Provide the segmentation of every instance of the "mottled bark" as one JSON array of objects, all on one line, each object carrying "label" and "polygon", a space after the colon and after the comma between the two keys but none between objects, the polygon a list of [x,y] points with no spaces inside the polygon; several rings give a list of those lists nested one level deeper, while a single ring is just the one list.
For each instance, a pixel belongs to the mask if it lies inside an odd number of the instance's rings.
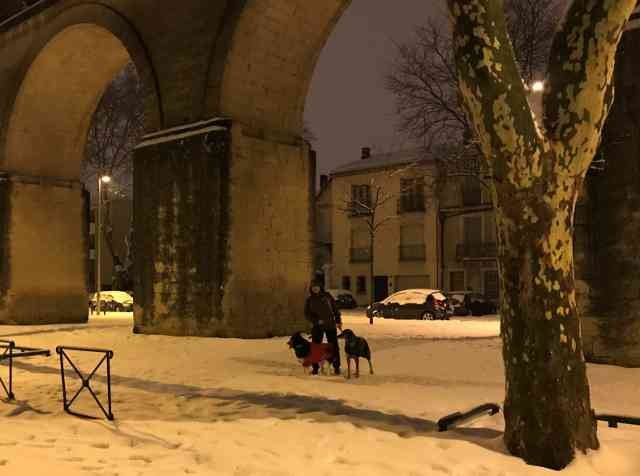
[{"label": "mottled bark", "polygon": [[556,469],[564,468],[573,458],[575,449],[584,450],[598,447],[595,421],[592,412],[575,298],[572,241],[575,204],[585,174],[594,155],[611,99],[611,84],[616,48],[624,25],[635,5],[635,0],[586,1],[575,0],[561,29],[554,40],[545,94],[544,131],[539,128],[530,110],[525,90],[506,31],[502,0],[447,0],[453,23],[456,64],[465,107],[478,136],[493,179],[491,185],[497,218],[501,283],[501,319],[506,380],[505,417],[505,442],[510,452],[523,458],[529,463]]}]

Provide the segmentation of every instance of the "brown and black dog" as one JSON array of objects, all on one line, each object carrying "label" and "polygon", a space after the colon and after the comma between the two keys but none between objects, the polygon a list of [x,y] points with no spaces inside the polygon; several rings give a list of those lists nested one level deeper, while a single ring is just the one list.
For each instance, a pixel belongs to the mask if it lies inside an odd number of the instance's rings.
[{"label": "brown and black dog", "polygon": [[299,331],[291,336],[288,342],[288,346],[293,349],[296,356],[301,362],[304,370],[310,367],[314,364],[318,364],[322,368],[322,372],[326,373],[325,365],[332,364],[335,357],[335,353],[339,349],[335,349],[333,345],[326,343],[317,343],[311,342],[304,338]]},{"label": "brown and black dog", "polygon": [[350,378],[351,374],[350,370],[351,360],[355,360],[356,365],[355,378],[359,377],[359,358],[363,358],[367,360],[369,364],[370,374],[374,374],[371,359],[371,352],[368,343],[364,338],[356,336],[353,331],[349,329],[346,329],[337,337],[345,339],[345,352],[347,356],[347,378]]}]

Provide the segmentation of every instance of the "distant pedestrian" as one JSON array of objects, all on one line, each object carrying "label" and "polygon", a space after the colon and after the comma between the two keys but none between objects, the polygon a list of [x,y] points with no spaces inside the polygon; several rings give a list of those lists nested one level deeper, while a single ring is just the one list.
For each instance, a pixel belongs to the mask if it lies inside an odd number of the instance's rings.
[{"label": "distant pedestrian", "polygon": [[[309,295],[306,300],[304,313],[306,318],[312,325],[311,333],[313,342],[321,344],[326,334],[327,342],[335,347],[336,357],[333,363],[335,375],[340,375],[340,356],[337,338],[337,329],[342,330],[341,314],[332,296],[324,290],[320,280],[315,279],[310,282]],[[318,365],[314,363],[312,373],[317,374],[319,369]]]}]

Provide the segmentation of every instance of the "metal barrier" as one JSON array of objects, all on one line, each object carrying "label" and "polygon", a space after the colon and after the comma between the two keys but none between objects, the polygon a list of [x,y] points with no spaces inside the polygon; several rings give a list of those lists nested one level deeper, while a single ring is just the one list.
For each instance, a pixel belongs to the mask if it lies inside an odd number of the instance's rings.
[{"label": "metal barrier", "polygon": [[[92,416],[86,415],[71,411],[70,407],[76,399],[85,388],[89,391],[107,419],[114,420],[112,411],[111,388],[111,384],[110,361],[113,357],[113,350],[91,348],[59,346],[56,349],[56,353],[60,355],[60,367],[63,395],[63,404],[65,412],[75,416],[86,418],[97,418]],[[85,378],[82,373],[72,361],[66,351],[75,351],[101,353],[105,354],[90,374]],[[91,378],[93,377],[98,369],[106,360],[107,381],[108,412],[104,407],[97,397],[90,385]],[[64,359],[70,364],[82,381],[82,386],[71,399],[67,399],[67,391],[65,378]]]},{"label": "metal barrier", "polygon": [[625,416],[619,415],[602,414],[595,416],[596,420],[604,421],[608,421],[608,427],[613,428],[617,428],[619,423],[629,424],[636,425],[640,425],[640,418],[638,417]]},{"label": "metal barrier", "polygon": [[500,411],[500,406],[494,403],[486,403],[473,408],[465,413],[456,412],[448,415],[438,420],[437,425],[440,432],[448,430],[450,426],[455,426],[472,419],[483,414],[494,415]]},{"label": "metal barrier", "polygon": [[7,360],[9,361],[9,372],[8,385],[0,378],[0,384],[7,396],[8,400],[15,400],[15,395],[13,392],[13,360],[16,358],[28,357],[41,355],[50,356],[50,351],[46,349],[41,349],[21,346],[17,346],[14,341],[6,340],[0,340],[0,349],[5,349],[0,355],[0,361]]}]

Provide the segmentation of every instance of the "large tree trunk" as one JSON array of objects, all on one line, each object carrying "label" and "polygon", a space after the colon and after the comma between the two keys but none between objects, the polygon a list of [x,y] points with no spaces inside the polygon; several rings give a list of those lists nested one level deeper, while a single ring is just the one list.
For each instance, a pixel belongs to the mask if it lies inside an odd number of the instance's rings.
[{"label": "large tree trunk", "polygon": [[[506,397],[504,402],[505,443],[511,453],[521,457],[528,463],[557,469],[564,468],[573,459],[574,447],[581,450],[598,448],[596,425],[590,403],[586,364],[582,353],[580,322],[577,315],[572,254],[572,219],[580,184],[574,178],[559,179],[556,187],[551,185],[546,192],[538,189],[511,195],[511,200],[501,200],[497,210],[498,235],[500,243],[499,252],[502,292],[501,317],[501,334],[503,339],[503,358],[506,372]],[[550,184],[556,184],[556,178],[548,178]]]},{"label": "large tree trunk", "polygon": [[507,385],[505,403],[505,442],[509,450],[532,464],[561,470],[573,459],[575,449],[584,450],[598,447],[595,418],[592,413],[575,296],[572,240],[575,203],[583,179],[599,143],[602,129],[613,97],[611,87],[616,49],[626,22],[635,7],[636,0],[585,1],[574,0],[560,29],[554,38],[544,94],[543,130],[534,118],[506,30],[502,0],[448,0],[453,26],[456,65],[461,96],[492,176],[493,201],[496,206],[502,293],[501,308],[503,348]]}]

